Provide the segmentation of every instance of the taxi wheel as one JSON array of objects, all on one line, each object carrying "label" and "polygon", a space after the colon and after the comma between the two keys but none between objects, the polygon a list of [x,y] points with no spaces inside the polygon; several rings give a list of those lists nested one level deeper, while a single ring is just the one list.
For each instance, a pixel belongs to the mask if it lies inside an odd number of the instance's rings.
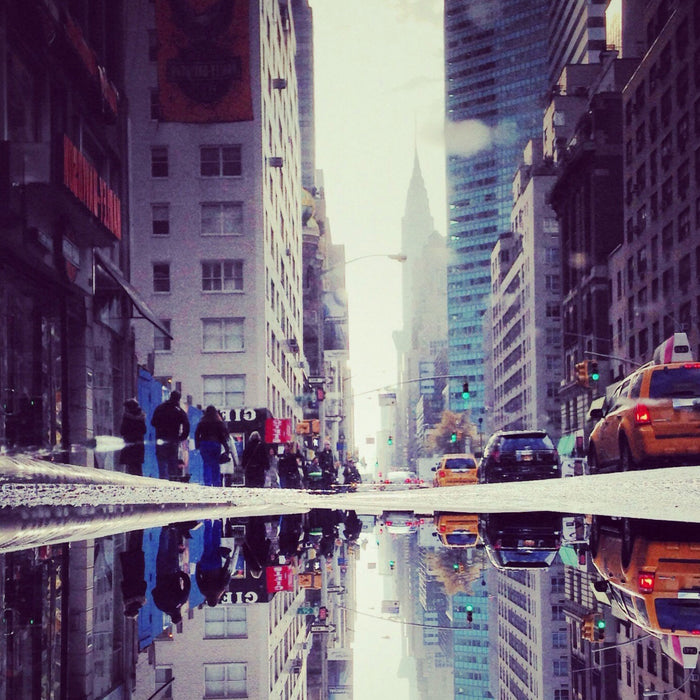
[{"label": "taxi wheel", "polygon": [[626,438],[623,435],[620,439],[619,454],[619,462],[621,472],[626,472],[634,470],[636,466]]},{"label": "taxi wheel", "polygon": [[630,566],[636,535],[635,529],[631,518],[622,518],[622,525],[621,562],[622,568],[626,571]]}]

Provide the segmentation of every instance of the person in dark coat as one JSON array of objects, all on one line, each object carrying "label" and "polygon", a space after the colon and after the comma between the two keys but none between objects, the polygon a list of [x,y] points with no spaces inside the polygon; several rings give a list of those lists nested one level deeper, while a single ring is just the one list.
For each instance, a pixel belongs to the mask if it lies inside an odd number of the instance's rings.
[{"label": "person in dark coat", "polygon": [[156,558],[156,584],[151,593],[155,604],[161,611],[169,615],[174,625],[182,621],[181,607],[188,601],[191,587],[191,583],[189,575],[180,569],[179,559],[180,545],[183,535],[182,529],[172,525],[161,528],[158,550]]},{"label": "person in dark coat", "polygon": [[350,485],[350,486],[358,484],[362,482],[361,476],[359,471],[354,463],[351,460],[346,463],[343,473],[344,481],[344,485]]},{"label": "person in dark coat", "polygon": [[263,516],[252,516],[247,520],[243,546],[243,553],[246,564],[250,572],[252,577],[257,579],[261,577],[270,560],[271,554],[271,541],[267,537],[265,519]]},{"label": "person in dark coat", "polygon": [[129,532],[127,542],[127,548],[119,554],[121,566],[121,587],[123,599],[123,607],[124,615],[129,618],[136,618],[139,611],[146,601],[147,583],[145,577],[145,558],[143,550],[143,530]]},{"label": "person in dark coat", "polygon": [[204,485],[211,486],[222,486],[222,481],[220,470],[220,458],[222,452],[232,458],[229,446],[229,435],[227,427],[219,413],[213,405],[208,405],[195,430],[195,448],[198,449],[202,458]]},{"label": "person in dark coat", "polygon": [[330,489],[337,481],[337,471],[333,454],[331,448],[330,440],[326,440],[324,444],[324,449],[318,453],[318,463],[322,472],[322,489]]},{"label": "person in dark coat", "polygon": [[280,485],[283,488],[291,488],[298,489],[302,488],[301,467],[301,457],[294,442],[288,442],[285,446],[283,455],[280,457],[277,468],[279,473]]},{"label": "person in dark coat", "polygon": [[130,398],[124,402],[124,411],[120,427],[120,434],[126,444],[120,454],[120,463],[125,465],[127,473],[142,476],[142,468],[145,454],[144,439],[147,430],[146,423],[146,415],[135,398]]},{"label": "person in dark coat", "polygon": [[243,452],[242,459],[242,464],[245,474],[245,486],[262,488],[265,484],[265,475],[269,465],[268,451],[260,435],[257,431],[253,430]]},{"label": "person in dark coat", "polygon": [[156,446],[156,457],[158,464],[160,478],[166,479],[179,477],[178,460],[178,451],[180,443],[189,437],[190,426],[187,414],[179,405],[181,394],[177,391],[172,391],[169,399],[157,406],[151,420],[151,425],[155,428]]},{"label": "person in dark coat", "polygon": [[233,560],[231,550],[221,546],[222,523],[220,519],[215,520],[206,520],[204,524],[203,553],[196,565],[195,578],[200,591],[204,596],[208,605],[213,608],[219,603],[226,592],[232,575]]}]

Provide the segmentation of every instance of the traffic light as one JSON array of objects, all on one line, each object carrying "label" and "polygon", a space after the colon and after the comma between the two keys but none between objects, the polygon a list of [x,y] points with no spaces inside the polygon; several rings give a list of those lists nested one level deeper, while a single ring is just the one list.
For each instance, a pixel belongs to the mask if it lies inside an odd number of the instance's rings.
[{"label": "traffic light", "polygon": [[587,614],[583,616],[582,626],[582,630],[581,634],[582,638],[592,642],[595,641],[595,615],[591,614]]},{"label": "traffic light", "polygon": [[450,436],[450,442],[452,443],[456,443],[457,439],[457,432],[453,431]]},{"label": "traffic light", "polygon": [[394,570],[395,565],[395,561],[394,560],[390,560],[389,563],[389,568],[392,570]]},{"label": "traffic light", "polygon": [[605,638],[605,631],[606,623],[604,619],[601,615],[596,615],[594,623],[594,637],[595,641],[603,641]]},{"label": "traffic light", "polygon": [[469,382],[465,381],[462,386],[462,396],[465,400],[469,398],[470,394],[469,387]]},{"label": "traffic light", "polygon": [[576,363],[575,368],[575,379],[577,384],[585,388],[589,388],[589,367],[588,369],[589,361],[584,359],[582,362]]},{"label": "traffic light", "polygon": [[598,367],[598,362],[595,360],[588,360],[588,375],[590,380],[597,382],[600,378]]},{"label": "traffic light", "polygon": [[455,572],[459,571],[459,563],[455,562],[453,564],[453,569]]},{"label": "traffic light", "polygon": [[467,616],[467,621],[471,623],[473,620],[473,605],[469,604],[466,606]]},{"label": "traffic light", "polygon": [[387,444],[391,446],[393,443],[393,438],[390,434],[387,439]]}]

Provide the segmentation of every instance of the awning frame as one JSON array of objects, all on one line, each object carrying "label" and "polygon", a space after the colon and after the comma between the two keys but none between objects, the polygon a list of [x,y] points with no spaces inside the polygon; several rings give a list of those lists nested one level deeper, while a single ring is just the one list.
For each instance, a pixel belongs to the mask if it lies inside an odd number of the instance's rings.
[{"label": "awning frame", "polygon": [[123,291],[141,316],[131,316],[130,319],[135,319],[142,318],[148,321],[172,341],[173,337],[133,285],[126,279],[118,268],[107,258],[100,251],[96,250],[94,252],[95,263],[101,267],[117,284]]}]

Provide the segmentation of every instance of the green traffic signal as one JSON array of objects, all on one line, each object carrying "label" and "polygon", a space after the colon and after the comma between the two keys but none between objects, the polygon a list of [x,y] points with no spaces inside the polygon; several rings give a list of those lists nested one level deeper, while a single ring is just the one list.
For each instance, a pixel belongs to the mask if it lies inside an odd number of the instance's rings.
[{"label": "green traffic signal", "polygon": [[598,362],[592,359],[589,363],[589,374],[590,378],[594,381],[599,381],[600,375],[598,369]]},{"label": "green traffic signal", "polygon": [[462,392],[462,396],[464,399],[468,399],[470,397],[469,384],[466,380],[463,384]]},{"label": "green traffic signal", "polygon": [[466,607],[467,612],[472,612],[473,610],[473,605],[469,604]]},{"label": "green traffic signal", "polygon": [[388,445],[392,445],[393,443],[393,438],[390,434],[390,436],[388,436],[387,443]]},{"label": "green traffic signal", "polygon": [[455,443],[457,440],[457,434],[456,432],[452,432],[450,437],[450,441],[451,443]]},{"label": "green traffic signal", "polygon": [[596,625],[599,630],[605,629],[606,625],[605,620],[601,619],[599,619],[596,621]]}]

